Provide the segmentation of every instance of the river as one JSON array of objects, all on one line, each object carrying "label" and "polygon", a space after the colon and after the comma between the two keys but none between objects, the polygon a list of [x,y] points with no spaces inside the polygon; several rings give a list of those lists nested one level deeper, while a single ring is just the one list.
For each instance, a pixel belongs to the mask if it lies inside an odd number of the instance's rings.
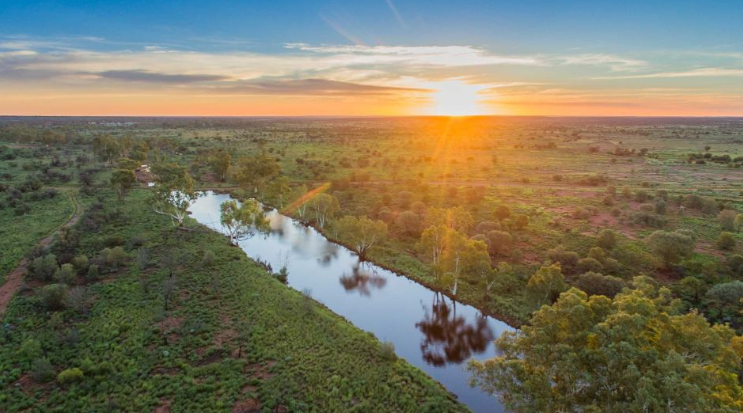
[{"label": "river", "polygon": [[[379,340],[393,343],[397,354],[441,383],[475,413],[499,413],[505,411],[497,398],[469,386],[470,374],[466,371],[467,361],[472,359],[483,360],[497,355],[493,340],[503,332],[514,330],[505,323],[483,314],[474,307],[459,303],[408,278],[369,263],[360,264],[355,253],[344,247],[329,241],[319,232],[273,210],[267,213],[271,228],[269,235],[257,235],[238,244],[252,258],[270,264],[276,273],[284,264],[288,270],[288,284],[297,290],[308,292],[314,298],[361,329],[373,333]],[[220,215],[220,203],[231,199],[230,195],[207,192],[189,207],[192,219],[221,232]]]}]

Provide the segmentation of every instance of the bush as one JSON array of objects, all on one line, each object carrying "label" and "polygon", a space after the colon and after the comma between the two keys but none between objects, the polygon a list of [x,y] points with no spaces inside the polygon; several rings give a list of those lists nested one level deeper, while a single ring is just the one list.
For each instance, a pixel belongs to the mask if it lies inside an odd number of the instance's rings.
[{"label": "bush", "polygon": [[601,248],[608,251],[612,250],[617,244],[617,239],[616,232],[610,229],[605,229],[600,232],[596,242],[596,245]]},{"label": "bush", "polygon": [[512,236],[507,232],[494,230],[486,233],[486,243],[488,246],[489,253],[494,256],[508,256],[511,252],[512,245],[513,241]]},{"label": "bush", "polygon": [[570,251],[566,251],[563,246],[559,246],[559,247],[549,250],[547,254],[549,259],[555,262],[560,263],[561,267],[566,271],[572,271],[577,264],[580,258],[578,254],[574,252]]},{"label": "bush", "polygon": [[53,254],[48,254],[44,256],[37,258],[29,265],[28,272],[31,277],[43,281],[50,281],[58,269],[56,258]]},{"label": "bush", "polygon": [[51,284],[41,288],[40,293],[40,299],[42,304],[47,310],[52,311],[60,310],[65,308],[66,300],[68,292],[68,286],[61,284]]},{"label": "bush", "polygon": [[421,226],[421,220],[419,216],[415,213],[411,211],[404,211],[398,215],[395,221],[396,226],[398,227],[403,234],[410,236],[417,236],[420,234]]},{"label": "bush", "polygon": [[40,383],[46,383],[52,381],[55,377],[55,373],[53,367],[47,358],[39,358],[34,361],[32,366],[31,375],[35,382]]},{"label": "bush", "polygon": [[102,254],[105,264],[114,268],[117,268],[123,264],[129,258],[128,255],[121,246],[118,246],[113,248],[105,248],[102,252]]},{"label": "bush", "polygon": [[735,276],[742,277],[743,275],[743,256],[737,254],[728,258],[726,262],[730,270]]},{"label": "bush", "polygon": [[59,373],[57,380],[59,384],[63,385],[67,385],[75,383],[82,381],[84,377],[84,373],[80,368],[73,368],[67,369]]},{"label": "bush", "polygon": [[90,266],[88,257],[84,254],[80,254],[73,258],[72,264],[76,271],[80,274],[86,274]]},{"label": "bush", "polygon": [[95,264],[91,264],[89,267],[86,275],[89,280],[97,280],[100,276],[99,265]]},{"label": "bush", "polygon": [[656,231],[650,235],[647,242],[650,249],[660,257],[666,265],[678,262],[681,258],[689,256],[693,252],[695,245],[695,241],[689,234],[679,230],[674,232],[666,231]]},{"label": "bush", "polygon": [[736,241],[733,234],[724,230],[719,236],[717,240],[717,244],[719,249],[724,250],[730,250],[734,249],[736,245]]},{"label": "bush", "polygon": [[63,284],[70,285],[74,283],[76,278],[76,272],[74,266],[68,263],[63,265],[55,272],[54,279],[58,282]]},{"label": "bush", "polygon": [[212,265],[213,264],[216,257],[214,252],[210,250],[206,250],[202,259],[202,265],[206,267],[208,267]]},{"label": "bush", "polygon": [[111,248],[119,246],[123,246],[125,242],[124,238],[120,236],[109,236],[104,239],[103,244],[105,246],[109,248]]},{"label": "bush", "polygon": [[590,295],[603,295],[612,298],[622,291],[625,285],[624,281],[621,279],[616,277],[604,275],[596,272],[587,272],[580,275],[574,285],[585,292]]},{"label": "bush", "polygon": [[68,306],[78,312],[83,314],[87,313],[90,307],[90,299],[87,288],[83,286],[76,286],[71,289],[68,294],[66,302]]},{"label": "bush", "polygon": [[597,260],[593,258],[583,258],[578,261],[577,265],[577,269],[578,273],[599,272],[603,270],[602,264]]},{"label": "bush", "polygon": [[737,211],[727,209],[720,212],[717,216],[718,222],[720,223],[721,227],[724,231],[735,231],[736,227],[735,223],[738,216],[739,215]]},{"label": "bush", "polygon": [[397,357],[395,353],[395,348],[393,343],[389,342],[383,342],[380,346],[380,356],[383,360],[392,361],[396,360]]}]

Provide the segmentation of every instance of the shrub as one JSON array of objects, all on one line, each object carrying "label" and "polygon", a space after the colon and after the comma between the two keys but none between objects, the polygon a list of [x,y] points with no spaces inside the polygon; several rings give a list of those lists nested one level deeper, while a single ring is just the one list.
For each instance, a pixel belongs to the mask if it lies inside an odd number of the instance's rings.
[{"label": "shrub", "polygon": [[105,264],[114,268],[117,268],[123,264],[129,258],[128,255],[121,246],[118,246],[113,248],[105,248],[102,252],[102,254]]},{"label": "shrub", "polygon": [[86,277],[90,280],[95,280],[99,278],[100,276],[99,266],[96,264],[92,264],[89,266]]},{"label": "shrub", "polygon": [[74,368],[67,369],[59,373],[57,380],[59,384],[64,385],[68,385],[82,381],[84,377],[84,374],[82,370],[76,367]]},{"label": "shrub", "polygon": [[50,253],[44,256],[37,258],[29,265],[28,269],[29,275],[33,278],[44,281],[48,281],[52,279],[58,268],[56,257]]},{"label": "shrub", "polygon": [[606,258],[606,252],[600,247],[592,247],[587,255],[587,258],[592,258],[599,262],[603,264],[605,262]]},{"label": "shrub", "polygon": [[54,311],[64,309],[68,292],[68,286],[61,284],[51,284],[41,288],[40,293],[40,299],[43,306],[50,311]]},{"label": "shrub", "polygon": [[616,232],[610,229],[605,229],[600,232],[596,242],[596,245],[602,249],[610,251],[615,247],[617,243],[617,239]]},{"label": "shrub", "polygon": [[400,229],[403,234],[410,236],[414,236],[419,235],[421,227],[421,221],[418,215],[411,211],[404,211],[398,215],[395,221],[396,226]]},{"label": "shrub", "polygon": [[740,314],[742,308],[741,299],[743,299],[743,282],[738,280],[732,282],[718,284],[709,289],[705,296],[705,300],[707,304],[707,313],[710,319],[716,321],[723,321],[728,322],[736,320],[741,317]]},{"label": "shrub", "polygon": [[68,285],[72,285],[75,281],[76,275],[75,267],[71,264],[67,263],[62,265],[55,273],[54,278],[57,282]]},{"label": "shrub", "polygon": [[76,286],[71,289],[68,294],[66,300],[67,306],[71,308],[80,313],[86,313],[89,309],[91,304],[89,294],[87,288],[83,286]]},{"label": "shrub", "polygon": [[730,250],[734,249],[736,245],[736,241],[733,234],[724,230],[719,236],[717,240],[717,244],[719,249],[724,250]]},{"label": "shrub", "polygon": [[72,261],[72,265],[79,274],[86,274],[90,266],[88,256],[81,254],[74,257]]},{"label": "shrub", "polygon": [[144,247],[140,247],[137,251],[136,263],[138,268],[142,270],[146,269],[149,265],[149,251],[148,249]]},{"label": "shrub", "polygon": [[547,254],[549,259],[560,264],[565,271],[572,271],[578,263],[580,257],[577,253],[570,251],[566,251],[563,246],[559,246],[559,247],[549,250]]},{"label": "shrub", "polygon": [[737,211],[727,209],[722,211],[717,215],[717,219],[721,226],[724,231],[735,231],[736,227],[735,223],[738,216],[739,215]]},{"label": "shrub", "polygon": [[603,270],[602,264],[597,260],[593,258],[583,258],[578,261],[577,265],[577,269],[578,273],[599,272]]},{"label": "shrub", "polygon": [[614,275],[618,274],[621,268],[620,262],[613,258],[606,258],[604,262],[603,263],[603,272],[607,274],[611,274]]},{"label": "shrub", "polygon": [[214,252],[210,250],[206,250],[204,254],[202,260],[202,265],[206,267],[208,267],[212,265],[213,264],[216,257]]},{"label": "shrub", "polygon": [[737,254],[728,258],[726,262],[730,270],[734,275],[739,277],[743,276],[743,256]]},{"label": "shrub", "polygon": [[680,231],[676,231],[672,232],[659,230],[652,233],[648,239],[648,245],[663,261],[665,265],[676,263],[682,258],[691,255],[694,249],[695,243],[693,238],[687,233]]},{"label": "shrub", "polygon": [[52,381],[55,377],[55,373],[53,367],[47,358],[39,358],[34,361],[32,365],[31,376],[35,382],[40,383],[46,383]]},{"label": "shrub", "polygon": [[494,256],[508,256],[511,251],[513,241],[512,236],[507,232],[495,230],[486,233],[486,243],[488,246],[489,253]]},{"label": "shrub", "polygon": [[580,275],[574,285],[590,295],[603,295],[612,298],[622,291],[625,285],[623,280],[619,278],[605,275],[595,272],[587,272]]},{"label": "shrub", "polygon": [[395,348],[393,343],[389,342],[383,342],[380,346],[380,356],[383,360],[392,361],[396,360],[397,357],[395,353]]},{"label": "shrub", "polygon": [[123,246],[125,242],[123,237],[114,235],[110,236],[109,236],[104,239],[103,243],[106,247],[111,248],[119,246]]}]

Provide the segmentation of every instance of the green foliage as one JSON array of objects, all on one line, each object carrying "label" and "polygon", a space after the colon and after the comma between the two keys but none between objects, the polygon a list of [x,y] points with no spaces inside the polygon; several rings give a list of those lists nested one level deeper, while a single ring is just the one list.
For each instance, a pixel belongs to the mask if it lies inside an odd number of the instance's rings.
[{"label": "green foliage", "polygon": [[63,284],[70,285],[74,283],[76,278],[77,274],[73,265],[68,263],[63,265],[54,273],[54,279],[58,282]]},{"label": "green foliage", "polygon": [[560,265],[556,264],[542,267],[530,277],[527,283],[527,292],[532,302],[538,307],[547,304],[551,304],[566,288],[565,280],[561,270]]},{"label": "green foliage", "polygon": [[59,373],[57,380],[60,385],[67,386],[82,381],[84,377],[83,371],[79,368],[75,367],[75,368],[66,369]]},{"label": "green foliage", "polygon": [[260,204],[255,199],[249,199],[238,206],[237,200],[226,201],[220,205],[220,221],[222,225],[226,230],[231,244],[236,244],[237,241],[248,239],[256,233],[266,233],[270,230],[269,223]]},{"label": "green foliage", "polygon": [[33,278],[44,281],[48,281],[52,279],[58,268],[56,257],[52,254],[47,254],[32,261],[28,268],[28,274]]},{"label": "green foliage", "polygon": [[384,342],[380,344],[380,348],[379,352],[381,359],[389,361],[393,361],[397,359],[395,352],[395,348],[393,343],[389,342]]},{"label": "green foliage", "polygon": [[116,191],[117,195],[120,200],[124,199],[126,194],[133,186],[136,182],[136,177],[134,171],[129,169],[118,169],[113,172],[111,176],[110,182],[112,186]]},{"label": "green foliage", "polygon": [[723,231],[737,231],[736,222],[739,215],[737,211],[733,210],[726,209],[719,212],[717,216],[717,219]]},{"label": "green foliage", "polygon": [[596,241],[596,245],[601,248],[605,250],[609,251],[613,250],[617,243],[617,236],[615,231],[610,229],[605,229],[600,232],[598,237]]},{"label": "green foliage", "polygon": [[587,293],[589,295],[601,295],[612,298],[621,292],[625,285],[624,281],[618,277],[604,275],[596,272],[586,272],[586,273],[579,275],[574,285],[576,287]]},{"label": "green foliage", "polygon": [[742,342],[729,327],[711,326],[697,313],[677,314],[668,290],[655,288],[641,282],[640,289],[621,293],[613,299],[598,295],[589,297],[580,290],[572,289],[561,296],[554,306],[545,306],[535,313],[530,323],[517,332],[502,334],[496,342],[502,355],[484,362],[472,362],[471,367],[476,384],[491,393],[500,392],[508,410],[516,413],[546,411],[578,411],[611,413],[645,411],[666,411],[669,405],[678,411],[740,412],[743,407],[743,389],[737,379],[741,358],[739,351]]},{"label": "green foliage", "polygon": [[736,244],[736,240],[733,234],[724,230],[717,239],[717,246],[722,250],[731,250],[735,248]]},{"label": "green foliage", "polygon": [[677,263],[682,258],[691,255],[694,249],[695,243],[692,237],[681,231],[676,231],[672,232],[659,230],[652,233],[648,239],[648,245],[662,260],[667,265]]},{"label": "green foliage", "polygon": [[41,288],[40,293],[40,300],[42,304],[47,310],[52,311],[61,310],[65,308],[68,291],[68,286],[61,284],[50,284]]},{"label": "green foliage", "polygon": [[372,220],[366,217],[358,218],[351,216],[345,216],[333,223],[338,233],[339,239],[357,253],[361,259],[364,259],[369,249],[383,242],[387,236],[388,232],[387,224],[378,220]]},{"label": "green foliage", "polygon": [[40,383],[47,383],[55,379],[55,372],[52,365],[47,358],[39,358],[34,361],[32,366],[31,375],[35,382]]},{"label": "green foliage", "polygon": [[730,323],[738,328],[743,326],[743,289],[743,281],[737,280],[732,282],[717,284],[710,288],[704,297],[706,306],[705,312],[710,320],[716,322]]}]

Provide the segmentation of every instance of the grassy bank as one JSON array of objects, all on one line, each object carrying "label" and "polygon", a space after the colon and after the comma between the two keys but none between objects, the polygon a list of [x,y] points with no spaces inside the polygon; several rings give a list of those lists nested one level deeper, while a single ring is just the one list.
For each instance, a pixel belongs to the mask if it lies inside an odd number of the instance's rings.
[{"label": "grassy bank", "polygon": [[[359,330],[303,294],[282,285],[221,236],[190,221],[190,231],[176,230],[166,219],[151,212],[145,202],[147,190],[135,190],[122,205],[107,193],[104,211],[120,210],[96,231],[83,231],[76,252],[95,257],[105,243],[121,242],[130,259],[122,267],[105,272],[95,282],[79,275],[76,284],[85,285],[90,305],[48,312],[40,304],[41,283],[33,280],[13,302],[1,323],[5,326],[0,337],[0,388],[0,411],[154,411],[270,411],[342,412],[359,411],[464,411],[440,385],[406,362],[388,357],[374,337]],[[64,370],[79,368],[83,376],[65,382],[38,380],[40,359],[49,360],[55,376]],[[174,279],[169,304],[165,304],[171,271]]]}]

